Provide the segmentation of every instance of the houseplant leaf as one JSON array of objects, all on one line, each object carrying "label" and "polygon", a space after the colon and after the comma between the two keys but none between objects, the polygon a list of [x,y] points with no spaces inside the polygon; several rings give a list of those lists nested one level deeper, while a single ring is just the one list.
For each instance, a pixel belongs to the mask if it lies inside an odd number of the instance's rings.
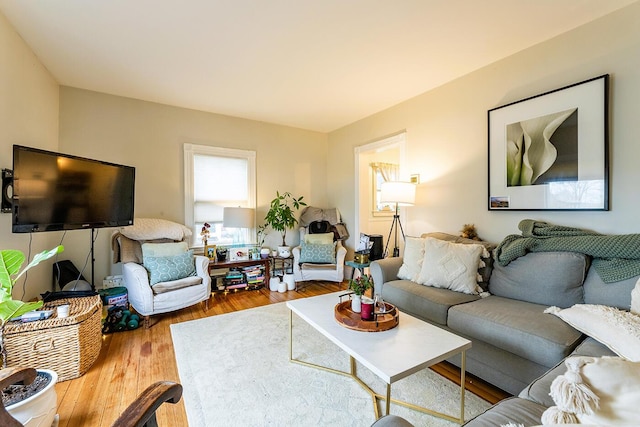
[{"label": "houseplant leaf", "polygon": [[11,293],[14,281],[10,278],[17,273],[25,260],[25,256],[20,250],[2,250],[0,253],[0,302],[6,301],[11,299]]},{"label": "houseplant leaf", "polygon": [[0,320],[1,318],[3,323],[10,319],[20,316],[25,313],[35,310],[43,306],[43,301],[31,302],[26,303],[18,300],[10,300],[3,302],[0,306]]}]

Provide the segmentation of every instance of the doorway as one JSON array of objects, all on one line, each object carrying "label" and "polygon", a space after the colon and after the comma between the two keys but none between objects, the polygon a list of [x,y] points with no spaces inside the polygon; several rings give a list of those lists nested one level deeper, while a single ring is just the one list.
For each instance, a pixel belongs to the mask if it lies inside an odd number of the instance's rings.
[{"label": "doorway", "polygon": [[383,235],[383,248],[387,243],[388,234],[393,220],[394,207],[378,203],[379,185],[386,180],[403,180],[404,173],[406,142],[406,131],[402,132],[355,148],[355,195],[356,193],[354,234],[356,245],[359,240],[359,233]]}]

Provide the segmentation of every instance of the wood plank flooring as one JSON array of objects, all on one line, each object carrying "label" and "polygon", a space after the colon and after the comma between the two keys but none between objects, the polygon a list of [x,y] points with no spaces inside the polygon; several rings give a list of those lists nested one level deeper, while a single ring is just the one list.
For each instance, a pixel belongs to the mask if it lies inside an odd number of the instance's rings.
[{"label": "wood plank flooring", "polygon": [[[83,377],[57,384],[59,427],[110,426],[118,416],[148,385],[161,380],[179,381],[170,331],[170,324],[296,299],[313,296],[345,289],[345,285],[328,282],[309,282],[302,290],[283,293],[271,292],[267,289],[213,295],[207,311],[203,303],[172,313],[154,317],[155,324],[150,328],[111,334],[103,336],[103,344],[98,360]],[[176,404],[163,404],[157,413],[159,426],[188,426],[183,400]],[[467,375],[466,387],[472,392],[493,403],[505,398],[507,394]],[[450,364],[442,363],[432,369],[453,381],[459,380],[459,370]]]}]

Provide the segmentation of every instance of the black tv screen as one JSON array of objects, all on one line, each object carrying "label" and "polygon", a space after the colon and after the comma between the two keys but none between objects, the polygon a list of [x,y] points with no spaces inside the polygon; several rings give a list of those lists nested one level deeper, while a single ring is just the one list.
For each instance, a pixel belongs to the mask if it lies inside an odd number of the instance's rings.
[{"label": "black tv screen", "polygon": [[27,147],[13,145],[13,185],[12,232],[19,233],[124,226],[133,224],[134,204],[135,168],[101,161]]}]

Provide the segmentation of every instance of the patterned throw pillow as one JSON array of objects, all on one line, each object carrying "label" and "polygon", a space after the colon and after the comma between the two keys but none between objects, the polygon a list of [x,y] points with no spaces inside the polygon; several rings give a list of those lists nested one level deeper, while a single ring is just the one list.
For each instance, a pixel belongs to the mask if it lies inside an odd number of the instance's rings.
[{"label": "patterned throw pillow", "polygon": [[307,243],[303,241],[301,244],[300,261],[302,263],[331,264],[336,263],[335,243],[329,244],[321,244]]},{"label": "patterned throw pillow", "polygon": [[481,255],[483,251],[483,246],[472,244],[456,244],[429,237],[425,237],[424,256],[419,276],[417,282],[422,285],[448,289],[469,294],[478,294],[481,290],[477,282],[477,271]]},{"label": "patterned throw pillow", "polygon": [[181,279],[182,278],[196,275],[195,265],[193,255],[193,249],[182,254],[173,256],[147,257],[143,258],[143,264],[149,273],[150,286],[152,286],[157,283]]}]

